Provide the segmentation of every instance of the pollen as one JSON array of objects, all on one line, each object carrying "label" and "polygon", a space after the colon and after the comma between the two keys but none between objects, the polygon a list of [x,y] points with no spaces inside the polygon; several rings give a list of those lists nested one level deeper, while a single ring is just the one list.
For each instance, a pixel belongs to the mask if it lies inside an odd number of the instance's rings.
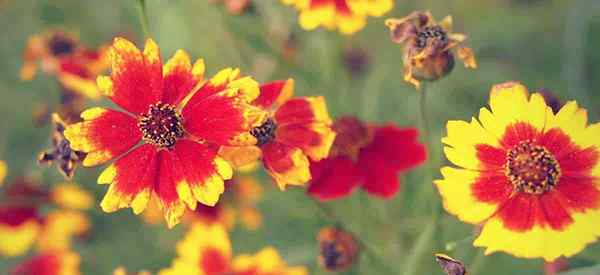
[{"label": "pollen", "polygon": [[138,122],[138,126],[143,135],[143,140],[160,148],[170,148],[175,145],[176,141],[184,135],[183,125],[181,116],[173,105],[158,102],[158,103],[150,105],[148,112],[141,115]]},{"label": "pollen", "polygon": [[276,128],[277,130],[277,125],[273,119],[269,118],[261,125],[252,129],[251,128],[250,134],[254,136],[257,140],[257,146],[261,146],[271,141],[275,138]]},{"label": "pollen", "polygon": [[444,48],[448,45],[449,41],[447,32],[443,30],[440,26],[435,25],[433,26],[429,26],[425,27],[417,33],[416,38],[415,44],[418,49],[424,49],[429,45],[433,45],[439,48]]},{"label": "pollen", "polygon": [[542,146],[536,145],[531,140],[527,140],[521,142],[508,152],[505,166],[507,176],[517,191],[539,195],[551,190],[558,184],[561,173],[559,164],[554,155]]}]

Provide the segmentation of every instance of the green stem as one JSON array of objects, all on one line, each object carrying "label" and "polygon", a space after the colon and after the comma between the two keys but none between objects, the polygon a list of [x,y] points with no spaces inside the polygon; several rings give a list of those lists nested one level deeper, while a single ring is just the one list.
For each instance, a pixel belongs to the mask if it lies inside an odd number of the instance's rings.
[{"label": "green stem", "polygon": [[138,4],[137,6],[139,18],[143,34],[144,34],[145,38],[149,38],[151,37],[149,32],[148,25],[148,21],[146,9],[146,5],[145,0],[137,0]]},{"label": "green stem", "polygon": [[328,207],[324,203],[312,198],[310,199],[320,211],[323,215],[334,223],[336,227],[340,228],[349,233],[352,234],[361,247],[361,251],[373,261],[379,263],[381,267],[385,269],[386,274],[396,274],[396,271],[385,262],[384,256],[380,254],[380,250],[377,249],[367,242],[363,240],[347,226],[342,222],[342,219],[338,218],[334,211]]}]

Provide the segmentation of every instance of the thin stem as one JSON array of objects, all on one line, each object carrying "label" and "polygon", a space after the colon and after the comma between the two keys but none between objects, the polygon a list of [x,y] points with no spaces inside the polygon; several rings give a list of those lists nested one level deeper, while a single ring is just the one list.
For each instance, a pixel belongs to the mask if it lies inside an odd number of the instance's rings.
[{"label": "thin stem", "polygon": [[380,251],[372,246],[367,242],[361,239],[358,234],[349,229],[335,213],[333,210],[328,207],[323,203],[313,198],[309,198],[314,204],[326,218],[330,219],[334,223],[336,227],[340,228],[349,233],[352,234],[362,249],[362,252],[372,260],[379,263],[386,271],[387,274],[396,274],[395,270],[389,266],[388,266],[383,257],[379,252]]},{"label": "thin stem", "polygon": [[150,38],[151,37],[149,32],[148,25],[148,21],[146,9],[146,5],[145,0],[137,0],[138,4],[137,6],[138,12],[138,14],[143,33],[146,38]]}]

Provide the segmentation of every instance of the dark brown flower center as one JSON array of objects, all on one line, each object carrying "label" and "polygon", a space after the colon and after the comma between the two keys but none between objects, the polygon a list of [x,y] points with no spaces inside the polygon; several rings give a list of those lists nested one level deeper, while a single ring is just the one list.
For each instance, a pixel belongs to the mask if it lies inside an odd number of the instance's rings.
[{"label": "dark brown flower center", "polygon": [[429,26],[425,27],[417,32],[416,43],[416,47],[419,49],[424,49],[428,45],[434,45],[439,48],[443,48],[447,46],[449,41],[448,36],[445,30],[444,30],[439,26],[435,25],[433,26]]},{"label": "dark brown flower center", "polygon": [[533,142],[527,140],[521,142],[507,153],[506,170],[506,175],[514,186],[516,190],[531,194],[542,194],[553,189],[558,183],[561,174],[559,164],[554,155],[545,148],[541,146],[533,144]]},{"label": "dark brown flower center", "polygon": [[329,270],[337,270],[340,266],[343,259],[343,251],[341,251],[341,247],[334,241],[333,242],[329,242],[322,244],[321,249],[321,254],[325,268]]},{"label": "dark brown flower center", "polygon": [[277,130],[277,125],[273,119],[269,118],[261,125],[250,130],[250,134],[254,136],[257,140],[257,146],[261,146],[271,141],[275,138],[276,128]]},{"label": "dark brown flower center", "polygon": [[160,103],[159,102],[151,105],[147,113],[141,115],[138,122],[138,126],[143,134],[143,141],[161,148],[169,148],[175,145],[176,141],[184,135],[183,125],[181,116],[173,105]]},{"label": "dark brown flower center", "polygon": [[75,47],[75,44],[73,40],[69,38],[62,34],[57,34],[52,36],[48,43],[49,51],[50,49],[51,54],[55,56],[64,55],[72,53]]}]

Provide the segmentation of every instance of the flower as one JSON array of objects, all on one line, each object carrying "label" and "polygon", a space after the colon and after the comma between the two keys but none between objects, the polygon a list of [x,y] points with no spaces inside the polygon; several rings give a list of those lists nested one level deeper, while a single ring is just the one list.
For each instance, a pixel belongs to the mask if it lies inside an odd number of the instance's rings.
[{"label": "flower", "polygon": [[[128,273],[126,269],[123,267],[118,267],[113,271],[113,275],[135,275],[133,274],[135,273]],[[140,275],[151,275],[151,273],[147,271],[140,271],[136,273],[135,274]]]},{"label": "flower", "polygon": [[100,98],[100,94],[94,80],[96,76],[108,67],[107,54],[105,46],[95,49],[91,49],[84,46],[72,35],[62,31],[56,30],[49,31],[31,36],[28,41],[23,54],[24,63],[20,73],[21,79],[26,80],[30,80],[35,76],[38,66],[38,60],[43,71],[48,74],[55,75],[62,86],[68,89],[76,92],[83,96],[95,99]]},{"label": "flower", "polygon": [[448,256],[444,254],[438,253],[436,253],[435,256],[436,260],[440,265],[444,271],[447,275],[467,275],[467,273],[465,267],[463,263]]},{"label": "flower", "polygon": [[539,93],[530,96],[526,88],[519,83],[509,82],[493,86],[490,96],[490,109],[481,107],[478,119],[474,118],[470,121],[448,121],[447,126],[447,136],[442,139],[446,157],[459,168],[445,167],[441,169],[443,179],[434,181],[444,201],[444,208],[464,222],[482,225],[482,230],[473,245],[486,248],[485,254],[501,251],[523,258],[541,258],[550,262],[561,256],[569,257],[579,252],[600,236],[600,192],[598,184],[600,173],[600,140],[600,123],[588,125],[586,110],[581,108],[573,101],[566,103],[555,115]]},{"label": "flower", "polygon": [[251,129],[250,134],[256,139],[255,145],[242,147],[222,147],[220,153],[225,158],[237,167],[251,163],[261,156],[264,165],[268,173],[282,190],[288,185],[302,185],[310,180],[309,160],[317,161],[327,157],[332,143],[336,135],[331,128],[331,120],[328,113],[324,97],[303,97],[290,99],[293,93],[294,82],[291,78],[286,81],[276,81],[260,85],[260,96],[251,103],[268,111],[268,115],[263,119],[260,125]]},{"label": "flower", "polygon": [[52,120],[53,128],[51,134],[51,139],[52,145],[51,149],[43,152],[38,155],[38,164],[48,164],[50,165],[56,163],[59,171],[66,179],[72,179],[76,168],[82,161],[86,155],[84,152],[78,151],[72,149],[69,142],[64,135],[64,131],[67,125],[58,114],[54,113],[52,116]]},{"label": "flower", "polygon": [[307,270],[303,267],[289,267],[280,257],[275,249],[269,247],[264,249],[253,255],[239,255],[233,259],[231,243],[227,232],[223,226],[219,224],[213,224],[209,225],[201,223],[195,223],[186,235],[183,240],[178,243],[177,248],[177,257],[170,268],[164,269],[160,271],[159,275],[217,275],[221,274],[236,275],[267,275],[271,274],[292,275],[307,275]]},{"label": "flower", "polygon": [[1,160],[0,161],[0,186],[2,186],[4,182],[4,180],[7,174],[7,166],[5,162]]},{"label": "flower", "polygon": [[385,24],[389,27],[391,34],[391,38],[395,43],[404,44],[403,54],[404,72],[404,80],[414,85],[418,89],[420,86],[420,81],[434,81],[448,74],[454,68],[454,56],[451,50],[458,47],[456,52],[458,56],[464,63],[465,67],[475,69],[477,65],[474,55],[471,49],[466,47],[459,47],[467,38],[464,34],[456,33],[452,33],[452,16],[447,16],[438,23],[435,20],[429,11],[416,11],[401,19],[388,19]]},{"label": "flower", "polygon": [[57,206],[68,209],[79,210],[86,210],[91,208],[94,203],[94,199],[92,195],[83,189],[78,185],[74,183],[68,183],[64,182],[53,186],[52,191],[50,195],[52,200]]},{"label": "flower", "polygon": [[66,251],[51,251],[38,254],[23,262],[14,267],[10,274],[15,275],[79,275],[80,273],[79,267],[80,263],[80,256],[74,252]]},{"label": "flower", "polygon": [[229,164],[216,154],[220,145],[250,145],[256,140],[247,132],[263,112],[246,104],[259,95],[258,83],[248,77],[240,77],[237,69],[224,69],[208,81],[203,81],[204,63],[199,59],[192,67],[188,54],[180,49],[163,67],[158,46],[152,39],[148,39],[143,53],[132,42],[116,37],[110,50],[112,66],[112,77],[100,76],[98,82],[101,92],[125,111],[97,107],[86,110],[81,115],[84,121],[67,126],[64,134],[73,149],[87,153],[83,166],[98,165],[119,157],[100,174],[98,184],[111,184],[100,206],[106,212],[113,212],[121,208],[131,207],[134,213],[139,214],[145,209],[151,196],[158,198],[168,226],[173,227],[178,223],[186,208],[195,209],[198,202],[208,205],[215,205],[224,189],[224,181],[232,177],[232,169]]},{"label": "flower", "polygon": [[251,0],[209,0],[209,2],[216,4],[223,4],[228,12],[233,15],[239,15],[245,12],[251,5]]},{"label": "flower", "polygon": [[423,163],[426,158],[426,148],[418,142],[418,131],[414,128],[400,128],[392,124],[380,125],[368,125],[353,117],[341,117],[334,123],[333,128],[337,134],[329,157],[320,161],[312,162],[310,166],[312,177],[308,192],[311,196],[321,200],[329,200],[341,198],[349,195],[356,187],[360,186],[370,194],[382,198],[390,198],[398,192],[400,185],[397,174]]},{"label": "flower", "polygon": [[36,208],[27,206],[13,206],[8,205],[4,206],[0,206],[0,255],[11,257],[19,256],[25,254],[34,243],[41,228],[41,221]]},{"label": "flower", "polygon": [[72,247],[72,239],[77,236],[83,236],[91,229],[91,224],[87,216],[83,212],[66,209],[57,209],[47,214],[43,219],[43,225],[36,241],[38,250],[41,251],[67,250]]},{"label": "flower", "polygon": [[319,264],[327,270],[336,272],[348,270],[353,264],[357,262],[359,255],[360,247],[353,235],[341,229],[332,227],[325,227],[320,230],[317,237],[317,240],[319,244]]},{"label": "flower", "polygon": [[368,16],[372,16],[377,17],[381,16],[393,8],[393,0],[282,0],[283,4],[293,5],[300,11],[299,22],[302,28],[306,30],[313,30],[318,27],[321,26],[331,30],[338,29],[341,33],[349,35],[361,30],[366,24],[366,20]]}]

